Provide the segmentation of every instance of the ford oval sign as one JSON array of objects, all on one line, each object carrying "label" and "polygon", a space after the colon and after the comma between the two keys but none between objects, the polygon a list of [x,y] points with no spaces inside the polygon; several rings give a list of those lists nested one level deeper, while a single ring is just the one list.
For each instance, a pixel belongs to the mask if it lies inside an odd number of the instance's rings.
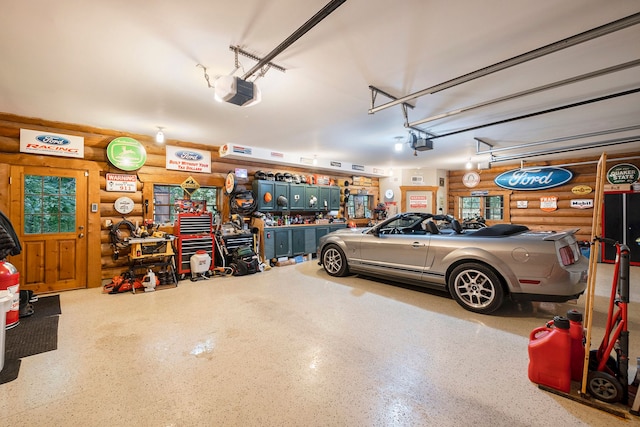
[{"label": "ford oval sign", "polygon": [[40,142],[52,145],[60,145],[58,146],[67,145],[71,142],[67,139],[59,136],[53,135],[39,135],[35,138]]},{"label": "ford oval sign", "polygon": [[202,160],[203,156],[200,154],[196,152],[188,151],[183,151],[177,151],[175,155],[180,159],[182,160],[195,161]]},{"label": "ford oval sign", "polygon": [[573,175],[572,172],[562,168],[550,167],[535,169],[516,169],[502,173],[494,179],[495,184],[506,189],[517,190],[539,190],[553,188],[564,184],[570,181]]}]

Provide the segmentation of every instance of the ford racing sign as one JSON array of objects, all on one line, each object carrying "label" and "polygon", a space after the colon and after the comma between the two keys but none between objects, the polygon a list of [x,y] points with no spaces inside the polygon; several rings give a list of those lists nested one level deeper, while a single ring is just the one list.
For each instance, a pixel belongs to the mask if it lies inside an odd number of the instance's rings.
[{"label": "ford racing sign", "polygon": [[193,172],[211,173],[211,153],[207,151],[193,149],[173,146],[166,146],[166,169]]},{"label": "ford racing sign", "polygon": [[537,169],[516,169],[505,172],[497,176],[494,180],[495,184],[506,189],[517,190],[539,190],[553,188],[564,184],[570,181],[573,175],[570,171],[562,168],[552,167],[545,167]]},{"label": "ford racing sign", "polygon": [[84,158],[84,138],[82,137],[55,133],[49,132],[24,129],[20,129],[20,152],[33,154],[58,156],[80,158]]}]

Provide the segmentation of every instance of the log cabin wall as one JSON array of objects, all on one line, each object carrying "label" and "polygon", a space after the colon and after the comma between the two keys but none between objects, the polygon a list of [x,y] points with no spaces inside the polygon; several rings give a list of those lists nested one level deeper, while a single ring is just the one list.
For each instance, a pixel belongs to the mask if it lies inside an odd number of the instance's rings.
[{"label": "log cabin wall", "polygon": [[[594,192],[584,195],[573,194],[572,189],[577,186],[586,185],[595,190],[598,157],[588,157],[544,162],[526,162],[525,168],[549,166],[561,167],[572,172],[574,177],[566,184],[546,190],[508,190],[496,185],[493,180],[503,172],[519,168],[519,165],[501,166],[492,165],[490,169],[476,171],[480,176],[480,181],[476,187],[468,188],[463,183],[463,177],[468,170],[448,171],[448,195],[447,202],[448,212],[456,217],[460,216],[460,198],[479,193],[504,196],[504,219],[500,221],[487,221],[487,224],[501,222],[525,225],[533,230],[562,230],[576,227],[580,229],[576,235],[578,240],[591,240],[593,209],[578,209],[570,207],[572,199],[594,199]],[[604,169],[605,173],[616,164],[627,163],[640,167],[640,159],[614,160],[630,157],[636,157],[640,154],[636,151],[624,154],[608,155],[607,165]],[[541,197],[558,196],[557,209],[551,213],[540,209]],[[518,202],[526,202],[526,208],[518,207]]]},{"label": "log cabin wall", "polygon": [[[153,219],[153,184],[164,184],[179,185],[191,175],[202,186],[214,186],[222,189],[228,172],[237,168],[248,169],[248,179],[238,181],[238,185],[251,190],[254,173],[258,170],[287,172],[301,174],[315,174],[327,175],[341,187],[341,200],[344,193],[344,181],[351,182],[351,176],[322,171],[256,162],[243,162],[219,158],[218,146],[208,146],[191,142],[170,140],[161,145],[155,143],[152,136],[135,134],[86,126],[25,117],[0,112],[0,195],[0,209],[9,216],[11,204],[7,196],[9,192],[9,179],[12,167],[37,166],[83,170],[88,172],[88,203],[99,203],[98,212],[91,213],[88,205],[87,244],[88,274],[86,287],[99,287],[128,269],[127,252],[121,252],[117,260],[113,259],[113,249],[110,243],[109,228],[105,225],[108,219],[114,224],[124,219],[114,208],[114,201],[122,196],[130,197],[135,203],[134,210],[125,218],[133,223],[143,224],[145,219]],[[20,128],[80,136],[84,138],[84,159],[78,159],[20,153]],[[147,158],[145,165],[135,172],[124,172],[114,167],[107,161],[106,148],[113,139],[122,136],[133,137],[145,147]],[[208,174],[166,170],[165,145],[179,146],[211,152],[212,173]],[[137,176],[136,193],[106,191],[106,173],[133,174]],[[376,204],[379,200],[379,178],[373,178],[370,186],[351,186],[353,193],[360,189],[373,196]],[[227,200],[220,189],[217,209],[225,219],[230,213]],[[174,228],[167,226],[160,230],[172,233]],[[357,225],[362,225],[369,220],[356,220]],[[144,208],[144,200],[149,200],[148,210]]]}]

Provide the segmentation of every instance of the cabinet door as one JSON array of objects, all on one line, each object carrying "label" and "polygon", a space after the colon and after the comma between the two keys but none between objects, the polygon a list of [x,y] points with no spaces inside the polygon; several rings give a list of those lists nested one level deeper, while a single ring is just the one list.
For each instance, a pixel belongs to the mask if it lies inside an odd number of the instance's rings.
[{"label": "cabinet door", "polygon": [[289,198],[289,183],[283,182],[275,182],[274,193],[274,198],[275,202],[274,211],[288,211],[290,203]]},{"label": "cabinet door", "polygon": [[300,184],[290,184],[289,189],[289,205],[291,211],[301,211],[305,210],[305,191],[304,193],[305,186]]},{"label": "cabinet door", "polygon": [[340,209],[340,188],[336,186],[332,186],[331,188],[330,186],[330,197],[329,210],[334,211],[336,211]]},{"label": "cabinet door", "polygon": [[275,256],[277,257],[290,256],[291,254],[290,248],[291,230],[287,229],[285,230],[277,230],[273,233],[275,233]]},{"label": "cabinet door", "polygon": [[320,238],[325,235],[329,233],[329,231],[330,231],[328,226],[323,226],[321,227],[316,227],[316,249],[313,251],[316,252],[318,247],[318,246]]},{"label": "cabinet door", "polygon": [[[319,201],[320,197],[319,190],[318,186],[312,185],[307,185],[305,188],[305,196],[304,198],[305,210],[311,211],[315,211],[319,210]],[[315,199],[315,202],[312,201]]]},{"label": "cabinet door", "polygon": [[326,186],[322,186],[319,191],[320,195],[319,202],[319,210],[324,211],[328,211],[329,209],[331,196],[330,187]]},{"label": "cabinet door", "polygon": [[262,243],[263,247],[265,261],[275,258],[275,232],[269,229],[265,229],[263,235],[263,239]]},{"label": "cabinet door", "polygon": [[317,247],[316,232],[315,227],[308,227],[304,229],[305,233],[304,253],[314,253],[317,251]]},{"label": "cabinet door", "polygon": [[299,255],[305,253],[305,229],[301,228],[291,230],[292,242],[292,255]]},{"label": "cabinet door", "polygon": [[258,204],[257,209],[260,211],[273,211],[275,206],[276,201],[276,197],[274,193],[274,182],[272,181],[257,180],[253,182],[253,191],[257,199]]}]

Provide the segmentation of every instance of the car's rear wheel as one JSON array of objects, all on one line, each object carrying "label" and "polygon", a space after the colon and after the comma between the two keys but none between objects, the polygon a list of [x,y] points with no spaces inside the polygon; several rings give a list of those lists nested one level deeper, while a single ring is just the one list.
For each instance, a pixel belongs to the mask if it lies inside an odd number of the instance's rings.
[{"label": "car's rear wheel", "polygon": [[329,275],[338,277],[348,275],[348,266],[346,257],[343,251],[336,245],[330,244],[322,251],[322,264],[325,270]]},{"label": "car's rear wheel", "polygon": [[464,308],[470,311],[478,313],[487,314],[493,312],[501,306],[504,300],[504,291],[500,280],[497,274],[490,268],[481,264],[475,263],[466,263],[458,266],[452,271],[449,277],[449,290],[454,299]]}]

